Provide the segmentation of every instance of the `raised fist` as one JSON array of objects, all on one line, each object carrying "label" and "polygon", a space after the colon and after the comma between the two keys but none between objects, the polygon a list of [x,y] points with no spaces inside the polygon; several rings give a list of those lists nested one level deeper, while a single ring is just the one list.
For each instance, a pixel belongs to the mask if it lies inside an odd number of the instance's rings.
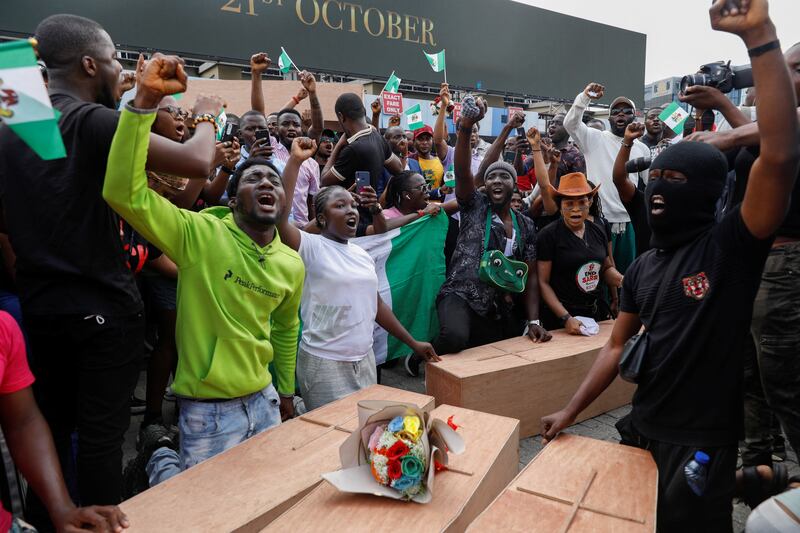
[{"label": "raised fist", "polygon": [[539,149],[541,142],[541,134],[537,128],[533,127],[529,128],[526,134],[528,141],[534,150]]},{"label": "raised fist", "polygon": [[292,143],[291,150],[291,157],[303,162],[313,156],[317,148],[316,142],[310,138],[304,137],[296,137]]},{"label": "raised fist", "polygon": [[634,122],[628,125],[624,133],[624,139],[626,144],[631,144],[635,140],[640,138],[644,135],[645,131],[645,125],[641,123]]},{"label": "raised fist", "polygon": [[716,0],[709,11],[712,28],[716,30],[731,33],[742,36],[754,30],[762,28],[770,22],[767,0]]},{"label": "raised fist", "polygon": [[136,77],[137,93],[135,101],[137,106],[149,109],[156,107],[163,96],[184,92],[187,86],[187,77],[183,67],[183,60],[176,56],[166,56],[156,52],[147,62],[141,54],[137,64]]},{"label": "raised fist", "polygon": [[477,98],[471,94],[467,94],[462,101],[461,119],[462,127],[471,127],[483,118],[487,109],[486,102],[481,98]]},{"label": "raised fist", "polygon": [[370,106],[374,116],[380,114],[382,108],[381,103],[379,99],[377,99],[372,102]]},{"label": "raised fist", "polygon": [[303,71],[299,73],[298,77],[302,84],[309,94],[312,94],[316,93],[316,80],[313,74],[306,71]]},{"label": "raised fist", "polygon": [[220,96],[201,94],[197,98],[192,109],[192,115],[207,114],[217,116],[224,107],[224,102]]},{"label": "raised fist", "polygon": [[601,99],[604,95],[605,89],[603,85],[593,82],[588,85],[584,91],[584,94],[588,97],[593,100],[597,100]]},{"label": "raised fist", "polygon": [[271,61],[267,54],[263,52],[258,52],[260,53],[253,54],[250,59],[250,65],[253,75],[259,75],[268,69],[271,64]]}]

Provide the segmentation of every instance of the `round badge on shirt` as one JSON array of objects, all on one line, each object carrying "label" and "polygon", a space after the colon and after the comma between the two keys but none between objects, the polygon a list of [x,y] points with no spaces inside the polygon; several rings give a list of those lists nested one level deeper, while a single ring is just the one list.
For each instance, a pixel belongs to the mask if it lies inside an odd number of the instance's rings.
[{"label": "round badge on shirt", "polygon": [[576,282],[578,286],[583,292],[590,293],[597,289],[600,281],[601,263],[593,261],[580,266],[576,274]]}]

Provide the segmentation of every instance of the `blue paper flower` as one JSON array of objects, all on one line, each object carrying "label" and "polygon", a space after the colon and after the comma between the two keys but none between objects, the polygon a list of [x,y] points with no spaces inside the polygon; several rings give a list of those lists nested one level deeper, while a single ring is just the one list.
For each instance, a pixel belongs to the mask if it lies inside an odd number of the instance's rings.
[{"label": "blue paper flower", "polygon": [[420,483],[421,478],[417,477],[409,477],[404,475],[404,476],[397,480],[393,481],[392,486],[395,490],[404,491]]},{"label": "blue paper flower", "polygon": [[404,421],[403,417],[398,416],[398,417],[393,418],[390,422],[388,426],[389,431],[393,432],[398,432],[403,430],[404,426]]}]

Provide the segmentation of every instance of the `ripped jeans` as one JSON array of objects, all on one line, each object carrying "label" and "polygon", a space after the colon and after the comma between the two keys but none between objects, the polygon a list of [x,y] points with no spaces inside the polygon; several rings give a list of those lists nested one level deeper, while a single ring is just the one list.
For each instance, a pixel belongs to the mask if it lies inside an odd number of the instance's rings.
[{"label": "ripped jeans", "polygon": [[180,454],[169,448],[163,447],[155,451],[146,466],[150,487],[154,486],[199,463],[235,446],[253,436],[281,423],[279,396],[272,383],[262,390],[244,397],[226,401],[208,402],[179,398],[180,410],[178,425],[180,436]]}]

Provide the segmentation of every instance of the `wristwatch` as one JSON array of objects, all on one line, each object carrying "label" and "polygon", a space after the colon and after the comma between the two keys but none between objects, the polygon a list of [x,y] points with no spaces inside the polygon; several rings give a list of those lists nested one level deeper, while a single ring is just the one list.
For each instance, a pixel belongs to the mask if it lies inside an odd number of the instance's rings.
[{"label": "wristwatch", "polygon": [[567,322],[570,318],[572,318],[570,314],[568,313],[560,317],[560,320],[562,324],[562,326],[565,326]]},{"label": "wristwatch", "polygon": [[528,323],[529,326],[534,326],[532,325],[540,326],[541,328],[541,324],[540,320],[536,319],[537,320],[529,320]]}]

